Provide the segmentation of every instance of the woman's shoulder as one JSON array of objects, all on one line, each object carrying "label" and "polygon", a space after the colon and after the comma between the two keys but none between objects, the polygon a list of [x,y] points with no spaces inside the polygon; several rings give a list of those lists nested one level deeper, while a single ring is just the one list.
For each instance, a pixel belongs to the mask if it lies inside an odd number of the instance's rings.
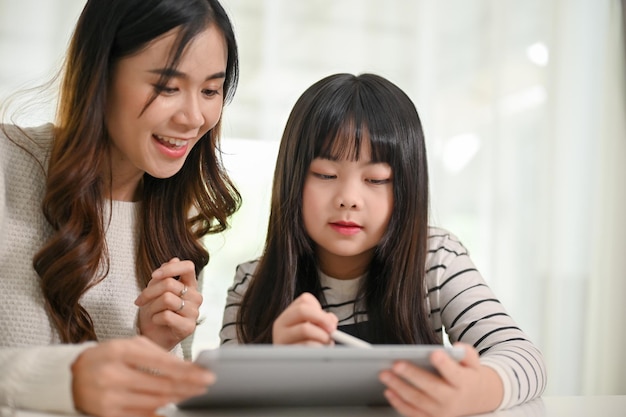
[{"label": "woman's shoulder", "polygon": [[46,167],[54,134],[54,125],[50,123],[34,127],[20,127],[15,125],[5,124],[0,124],[0,147],[4,156],[10,161],[34,160],[40,165],[45,168]]}]

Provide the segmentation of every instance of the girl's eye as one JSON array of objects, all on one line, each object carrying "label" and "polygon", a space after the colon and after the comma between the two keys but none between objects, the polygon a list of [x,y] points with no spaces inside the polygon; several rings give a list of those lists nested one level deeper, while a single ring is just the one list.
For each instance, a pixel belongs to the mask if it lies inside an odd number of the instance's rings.
[{"label": "girl's eye", "polygon": [[317,178],[324,180],[328,180],[336,178],[336,176],[334,175],[325,174],[313,172],[311,174]]},{"label": "girl's eye", "polygon": [[391,179],[389,178],[385,179],[367,179],[366,181],[374,185],[382,185],[387,184],[391,182]]}]

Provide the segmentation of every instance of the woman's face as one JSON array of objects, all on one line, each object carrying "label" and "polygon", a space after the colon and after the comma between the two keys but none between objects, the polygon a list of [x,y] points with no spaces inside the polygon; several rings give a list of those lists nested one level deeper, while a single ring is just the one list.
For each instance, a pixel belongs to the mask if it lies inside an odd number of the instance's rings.
[{"label": "woman's face", "polygon": [[157,84],[166,69],[169,55],[178,31],[173,30],[158,38],[138,53],[121,59],[114,65],[107,103],[106,126],[112,142],[112,198],[116,200],[134,200],[139,182],[145,172],[156,178],[169,178],[180,170],[191,150],[205,133],[214,127],[220,119],[224,97],[224,85],[227,62],[227,46],[221,33],[213,24],[188,44],[177,68],[163,90],[158,92],[156,99],[145,109],[146,104],[155,93]]}]

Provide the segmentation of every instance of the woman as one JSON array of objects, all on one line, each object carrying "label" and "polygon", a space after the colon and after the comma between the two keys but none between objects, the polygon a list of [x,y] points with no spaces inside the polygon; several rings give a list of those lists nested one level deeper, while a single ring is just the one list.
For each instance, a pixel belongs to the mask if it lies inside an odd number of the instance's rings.
[{"label": "woman", "polygon": [[224,171],[217,151],[223,105],[234,95],[238,76],[237,48],[231,23],[217,0],[88,0],[77,23],[66,58],[55,124],[25,129],[5,124],[0,132],[0,310],[0,405],[60,412],[80,412],[95,415],[151,415],[157,407],[204,392],[214,379],[212,374],[181,359],[180,342],[194,331],[202,298],[197,287],[197,276],[210,258],[200,240],[204,235],[225,230],[228,218],[240,206],[240,196]]}]

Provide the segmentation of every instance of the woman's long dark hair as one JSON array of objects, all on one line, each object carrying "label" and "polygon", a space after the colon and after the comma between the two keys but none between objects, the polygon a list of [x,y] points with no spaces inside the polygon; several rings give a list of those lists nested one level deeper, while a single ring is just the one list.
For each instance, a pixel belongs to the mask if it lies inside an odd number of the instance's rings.
[{"label": "woman's long dark hair", "polygon": [[264,251],[241,305],[237,321],[238,338],[245,343],[270,343],[272,339],[272,324],[280,313],[302,292],[311,292],[321,298],[314,242],[307,235],[302,216],[302,191],[311,161],[317,157],[358,158],[365,131],[369,135],[373,162],[386,162],[392,167],[394,207],[387,230],[377,248],[361,290],[378,343],[437,343],[437,339],[429,325],[424,282],[428,226],[428,172],[423,132],[416,108],[407,95],[390,81],[374,74],[336,74],[320,80],[305,91],[296,103],[288,119],[280,146],[274,175],[269,224]]},{"label": "woman's long dark hair", "polygon": [[[233,97],[238,79],[238,62],[237,47],[230,20],[217,0],[89,0],[83,10],[73,35],[66,59],[58,106],[56,134],[49,162],[43,212],[55,232],[34,258],[33,265],[40,277],[47,310],[60,334],[63,342],[78,342],[97,339],[91,318],[79,302],[81,296],[90,287],[106,277],[108,269],[104,211],[111,178],[105,174],[111,146],[105,126],[105,111],[112,68],[117,61],[141,50],[158,37],[178,27],[178,37],[171,51],[168,66],[176,68],[186,46],[209,25],[215,25],[223,35],[228,49],[226,76],[224,88],[225,103]],[[145,174],[143,181],[142,212],[137,260],[137,274],[146,286],[153,270],[173,257],[192,260],[198,274],[208,261],[209,255],[199,240],[204,234],[219,232],[227,228],[227,220],[240,206],[241,197],[225,172],[218,152],[221,121],[194,146],[181,170],[171,178],[158,179]],[[168,80],[165,75],[159,82],[164,86]]]}]

